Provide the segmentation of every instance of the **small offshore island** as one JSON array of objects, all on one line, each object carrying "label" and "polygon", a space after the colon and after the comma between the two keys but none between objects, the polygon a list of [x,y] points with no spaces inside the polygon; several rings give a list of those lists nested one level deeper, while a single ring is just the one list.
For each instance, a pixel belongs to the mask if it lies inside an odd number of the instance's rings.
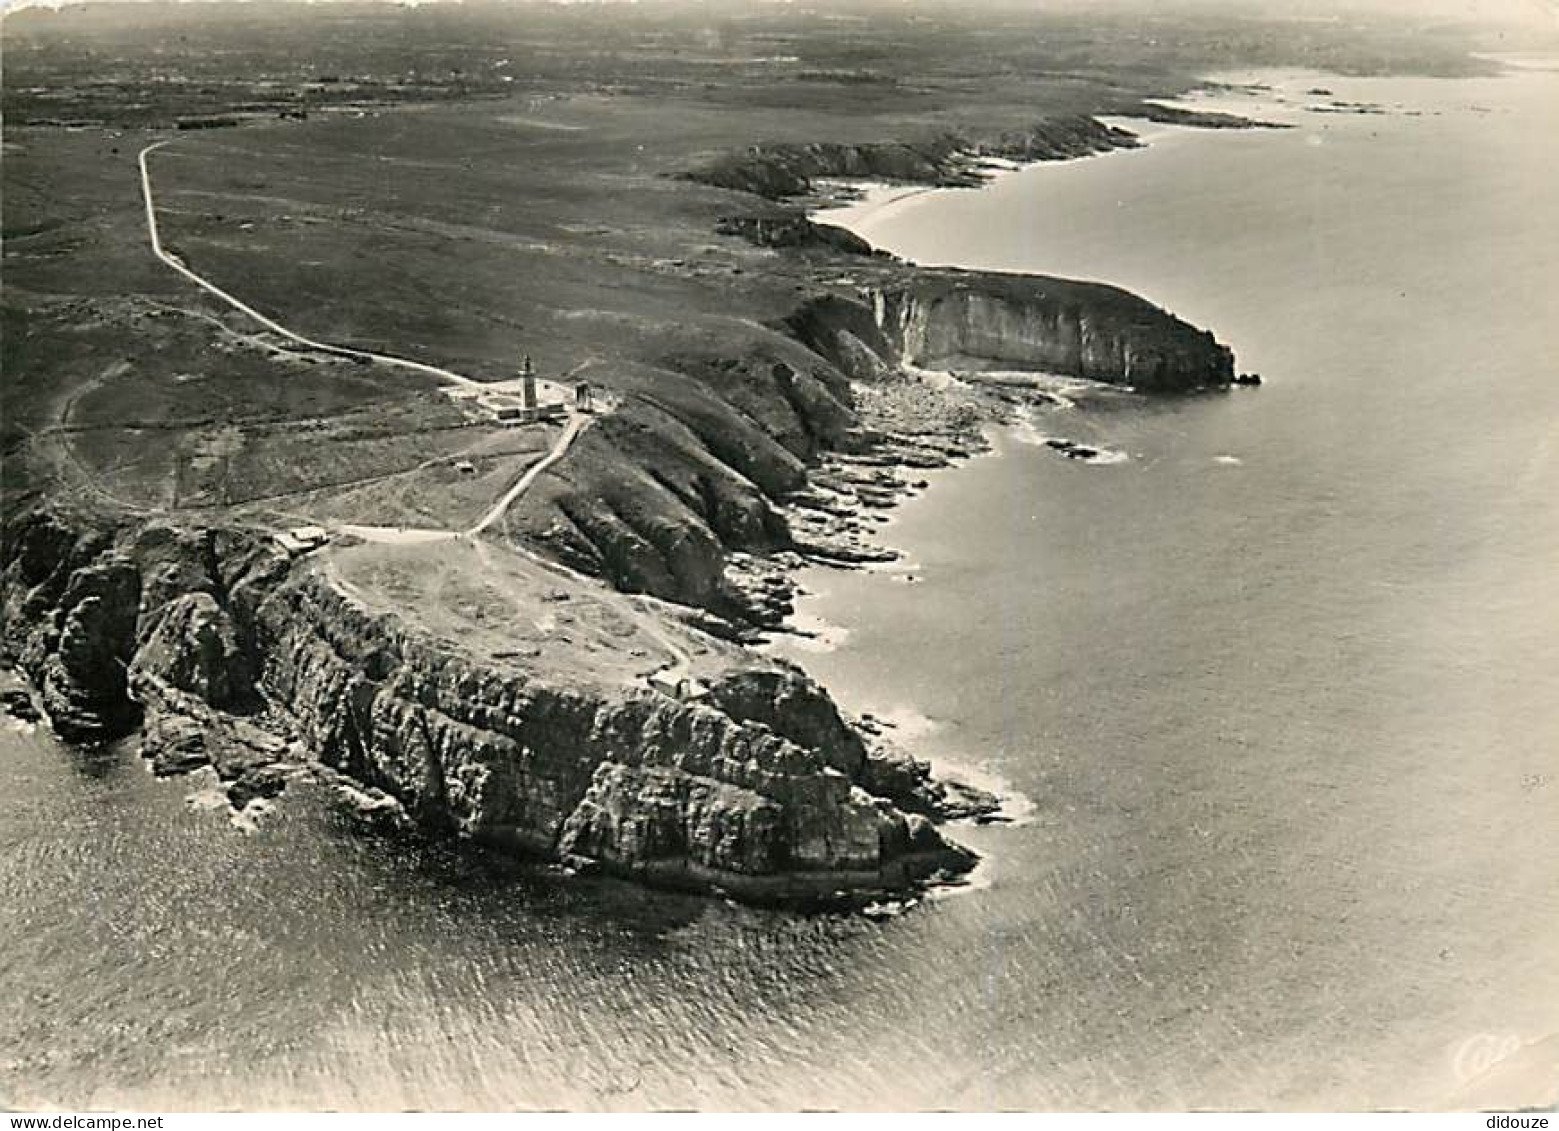
[{"label": "small offshore island", "polygon": [[[1042,66],[1048,42],[1030,33],[980,47],[992,78],[967,70],[962,44],[975,33],[949,8],[929,28],[898,18],[816,34],[782,12],[732,19],[714,52],[724,69],[662,49],[653,18],[556,8],[521,26],[480,5],[462,16],[493,32],[493,58],[416,72],[385,47],[402,21],[440,33],[424,12],[356,5],[349,18],[286,11],[265,48],[247,26],[202,25],[188,47],[186,84],[152,82],[151,30],[185,27],[180,5],[138,5],[136,30],[84,8],[7,16],[7,383],[2,655],[26,674],[59,737],[94,744],[134,735],[158,774],[214,767],[236,809],[266,804],[298,776],[335,771],[366,820],[415,827],[641,880],[758,901],[856,901],[967,873],[976,858],[941,829],[948,820],[998,816],[1000,799],[948,781],[839,707],[799,669],[747,646],[784,626],[794,565],[880,561],[868,515],[901,495],[916,474],[978,449],[980,426],[1047,395],[1010,377],[1028,370],[1169,396],[1245,382],[1227,345],[1140,297],[1102,283],[911,266],[808,216],[840,179],[977,186],[995,164],[1076,159],[1138,144],[1104,115],[1221,129],[1261,125],[1164,105],[1212,67],[1247,57],[1210,32],[1170,59],[1146,38],[1111,41],[1127,57],[1084,77]],[[1460,72],[1480,64],[1441,43],[1337,33],[1313,39],[1295,62]],[[94,35],[119,43],[118,99],[77,81]],[[512,394],[521,354],[534,356],[552,415],[536,412],[534,383],[517,418],[475,385]],[[253,84],[201,73],[213,42],[253,51]],[[1070,17],[1016,17],[1084,49],[1111,33]],[[622,55],[561,60],[549,32],[614,40]],[[886,69],[908,42],[928,51],[904,74]],[[288,56],[288,38],[324,35],[319,49]],[[761,47],[778,35],[791,46],[778,64]],[[926,375],[944,369],[967,377],[952,390]]]}]

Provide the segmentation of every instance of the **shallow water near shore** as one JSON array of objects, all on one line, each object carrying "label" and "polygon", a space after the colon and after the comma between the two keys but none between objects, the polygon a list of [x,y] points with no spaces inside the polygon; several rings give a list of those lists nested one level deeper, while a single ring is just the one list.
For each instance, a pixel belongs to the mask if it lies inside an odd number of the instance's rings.
[{"label": "shallow water near shore", "polygon": [[[400,844],[353,832],[319,787],[296,787],[248,833],[187,799],[198,782],[154,780],[128,748],[84,752],[0,720],[0,896],[9,932],[0,954],[0,1099],[15,1107],[845,1107],[1236,1108],[1505,1106],[1553,1101],[1559,986],[1559,354],[1559,73],[1535,71],[1496,81],[1277,79],[1294,131],[1235,133],[1152,127],[1149,149],[1014,173],[981,192],[929,192],[860,227],[874,241],[915,259],[1108,279],[1212,328],[1269,381],[1263,389],[1145,403],[1113,395],[1033,419],[1033,430],[1124,453],[1125,462],[1095,467],[999,431],[996,454],[941,473],[883,529],[915,564],[915,585],[886,573],[809,571],[803,614],[846,631],[794,656],[852,707],[891,720],[916,752],[1005,781],[1033,806],[1024,823],[956,831],[986,858],[974,890],[887,918],[792,914],[575,879],[482,853]],[[1340,98],[1420,111],[1417,116],[1309,113],[1303,91],[1321,81]],[[1503,1092],[1478,1092],[1503,1067]]]}]

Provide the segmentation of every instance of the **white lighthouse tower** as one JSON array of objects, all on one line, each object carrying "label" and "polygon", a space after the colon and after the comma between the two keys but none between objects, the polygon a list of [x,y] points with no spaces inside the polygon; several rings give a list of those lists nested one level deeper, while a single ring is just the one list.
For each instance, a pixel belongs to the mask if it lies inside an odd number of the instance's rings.
[{"label": "white lighthouse tower", "polygon": [[531,357],[527,354],[523,359],[521,374],[522,378],[522,405],[527,414],[534,414],[539,405],[534,369]]}]

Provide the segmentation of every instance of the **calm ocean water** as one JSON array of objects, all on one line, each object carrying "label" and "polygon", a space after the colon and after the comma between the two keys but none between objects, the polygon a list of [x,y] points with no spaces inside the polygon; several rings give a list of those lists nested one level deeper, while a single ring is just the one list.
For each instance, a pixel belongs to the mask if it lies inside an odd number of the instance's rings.
[{"label": "calm ocean water", "polygon": [[[1363,1107],[1538,1102],[1559,1087],[1559,202],[1559,72],[1531,71],[1494,81],[1276,79],[1295,131],[1234,134],[1157,129],[1150,149],[1022,172],[980,192],[926,192],[853,220],[873,241],[914,259],[1102,278],[1133,288],[1219,333],[1269,384],[1257,391],[1145,403],[1103,395],[1000,434],[997,454],[942,474],[884,530],[914,565],[909,574],[809,573],[806,614],[849,630],[833,652],[793,651],[849,705],[898,718],[921,753],[997,778],[1032,804],[1024,823],[960,833],[989,857],[976,890],[927,902],[894,920],[792,915],[578,881],[485,856],[372,841],[347,829],[318,790],[298,789],[253,833],[188,800],[193,782],[156,782],[128,751],[76,752],[10,725],[0,737],[0,1088],[11,1105],[187,1107]],[[1109,467],[1072,464],[1033,441],[1062,434],[1127,454]],[[1306,89],[1405,111],[1382,115],[1306,113]]]}]

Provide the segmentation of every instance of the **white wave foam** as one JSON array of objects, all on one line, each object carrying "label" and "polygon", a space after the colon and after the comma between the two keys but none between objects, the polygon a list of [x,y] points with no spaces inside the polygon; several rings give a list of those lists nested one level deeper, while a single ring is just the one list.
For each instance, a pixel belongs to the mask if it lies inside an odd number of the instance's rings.
[{"label": "white wave foam", "polygon": [[939,724],[929,717],[909,706],[897,706],[890,709],[864,712],[873,720],[889,729],[893,732],[893,737],[907,741],[922,737],[935,731]]},{"label": "white wave foam", "polygon": [[1089,379],[1037,370],[1011,369],[982,369],[978,375],[1006,384],[1036,390],[1056,399],[1058,408],[1077,408],[1077,398],[1088,396],[1111,396],[1123,391],[1123,387]]},{"label": "white wave foam", "polygon": [[943,389],[956,385],[963,384],[962,380],[952,371],[944,369],[932,369],[920,367],[908,362],[900,362],[900,369],[906,374],[914,377],[932,388]]},{"label": "white wave foam", "polygon": [[829,622],[813,614],[798,612],[787,619],[786,627],[789,631],[786,639],[795,647],[806,652],[825,653],[835,651],[849,639],[850,629]]},{"label": "white wave foam", "polygon": [[1030,798],[1012,785],[997,772],[982,766],[931,758],[932,775],[934,779],[963,784],[997,797],[1002,804],[993,819],[987,822],[1013,826],[1032,824],[1038,809]]},{"label": "white wave foam", "polygon": [[1215,463],[1226,466],[1237,466],[1242,465],[1243,461],[1240,457],[1226,454],[1221,454],[1213,457]]},{"label": "white wave foam", "polygon": [[915,755],[929,762],[932,779],[966,786],[999,799],[1001,805],[993,818],[985,823],[1012,825],[1027,825],[1034,819],[1037,808],[1031,800],[996,771],[986,766],[935,755],[919,748],[922,740],[941,729],[942,723],[909,705],[897,705],[890,708],[864,710],[859,717],[864,721],[881,727],[885,737],[898,743]]},{"label": "white wave foam", "polygon": [[258,833],[263,818],[275,809],[274,803],[264,798],[257,798],[249,802],[242,810],[233,812],[229,819],[233,827],[247,834]]},{"label": "white wave foam", "polygon": [[871,919],[880,920],[900,917],[920,903],[919,898],[898,898],[872,901],[861,908],[860,914]]},{"label": "white wave foam", "polygon": [[1107,466],[1123,464],[1130,461],[1129,453],[1048,433],[1027,422],[1022,421],[1008,427],[1008,434],[1017,442],[1028,446],[1049,448],[1057,454],[1076,462],[1094,466]]},{"label": "white wave foam", "polygon": [[994,885],[997,870],[994,858],[989,853],[983,853],[971,871],[955,881],[944,882],[927,888],[923,895],[923,901],[928,904],[958,897],[971,895],[991,889]]},{"label": "white wave foam", "polygon": [[1017,442],[1029,446],[1042,446],[1050,434],[1040,428],[1034,418],[1034,411],[1026,406],[1018,409],[1012,422],[1006,425],[1003,430],[1008,437]]},{"label": "white wave foam", "polygon": [[[891,560],[863,562],[857,568],[857,572],[879,575],[895,580],[904,581],[920,573],[922,566],[902,555]],[[896,524],[899,516],[896,511],[875,515],[879,525],[884,527]]]},{"label": "white wave foam", "polygon": [[[192,771],[187,778],[194,787],[184,798],[186,806],[199,811],[215,811],[226,810],[229,806],[228,798],[223,784],[214,769],[209,766],[205,766]],[[154,773],[155,769],[150,760],[143,760],[146,770]]]}]

